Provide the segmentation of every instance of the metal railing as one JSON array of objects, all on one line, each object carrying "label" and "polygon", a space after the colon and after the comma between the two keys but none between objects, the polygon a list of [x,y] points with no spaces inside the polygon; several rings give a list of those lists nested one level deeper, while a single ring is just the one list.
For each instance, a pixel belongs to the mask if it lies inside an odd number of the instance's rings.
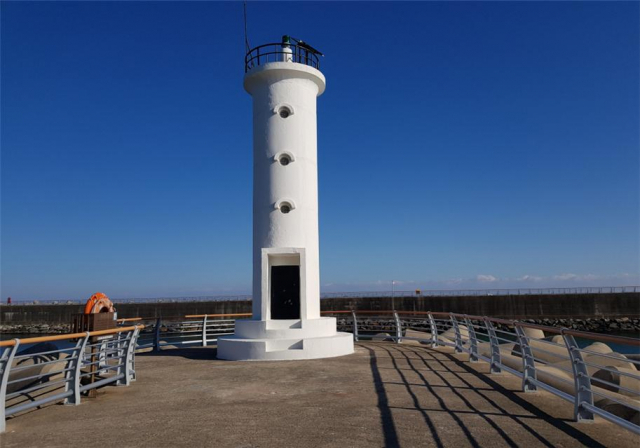
[{"label": "metal railing", "polygon": [[305,47],[293,44],[285,44],[281,43],[270,43],[259,46],[252,49],[245,55],[245,72],[257,66],[272,62],[294,62],[310,66],[319,70],[319,56]]},{"label": "metal railing", "polygon": [[139,332],[144,327],[137,325],[108,330],[43,337],[19,339],[0,342],[0,432],[4,432],[6,417],[48,404],[62,401],[69,405],[80,405],[81,393],[111,384],[127,387],[135,378],[135,349]]},{"label": "metal railing", "polygon": [[[324,313],[337,316],[340,330],[353,333],[356,341],[365,339],[394,341],[413,340],[433,347],[444,346],[451,347],[457,353],[467,353],[471,362],[486,361],[491,374],[507,372],[522,379],[522,390],[531,394],[541,388],[574,404],[574,419],[579,422],[593,421],[595,414],[639,435],[640,425],[629,420],[636,419],[640,412],[640,339],[600,334],[527,323],[519,321],[449,313],[425,312],[367,312],[340,311]],[[623,355],[615,352],[603,343],[610,343],[634,349],[634,354]]]},{"label": "metal railing", "polygon": [[[434,347],[450,347],[456,353],[468,353],[470,362],[487,361],[491,374],[510,373],[522,379],[522,391],[529,393],[545,390],[573,403],[575,420],[581,422],[592,421],[596,415],[640,435],[640,426],[631,420],[640,413],[640,339],[600,334],[534,324],[519,321],[441,312],[345,311],[324,311],[322,315],[336,316],[339,330],[352,333],[355,341],[365,340],[401,342],[414,341]],[[159,318],[150,320],[138,318],[120,319],[116,337],[109,340],[88,343],[90,337],[114,332],[97,332],[0,342],[1,395],[6,404],[5,415],[11,415],[49,402],[63,400],[70,404],[77,404],[83,391],[110,383],[127,384],[135,378],[133,350],[158,350],[188,346],[207,346],[216,342],[219,336],[233,334],[236,318],[252,316],[248,314],[190,315],[179,318]],[[75,340],[74,344],[66,348],[16,356],[17,346],[43,340]],[[59,370],[28,374],[26,378],[10,377],[20,370],[19,359],[33,359],[36,366],[58,365]],[[81,379],[91,375],[87,368],[97,364],[100,374],[113,371],[109,376],[85,383]],[[635,350],[634,354],[621,355],[602,343],[609,343]],[[27,397],[29,402],[15,403],[9,401],[21,396]],[[21,384],[16,391],[7,390],[7,386]],[[44,390],[44,396],[34,398],[31,394]],[[55,386],[65,389],[61,392],[49,392]],[[144,321],[145,325],[127,326]],[[20,383],[33,379],[34,384]],[[59,360],[61,352],[68,355]]]},{"label": "metal railing", "polygon": [[[422,297],[446,297],[469,296],[498,296],[521,295],[557,295],[580,294],[640,293],[640,286],[608,286],[606,287],[543,288],[480,289],[434,290],[392,291],[366,291],[344,292],[329,292],[321,293],[321,299],[340,298],[359,298]],[[135,303],[168,303],[191,302],[234,301],[248,301],[252,299],[251,295],[213,295],[211,296],[169,297],[143,298],[120,298],[112,299],[114,304]],[[85,304],[87,300],[65,299],[55,299],[53,300],[26,300],[14,301],[14,305],[76,304],[81,305]],[[11,306],[4,303],[0,303],[0,306]]]},{"label": "metal railing", "polygon": [[133,321],[145,321],[145,327],[138,337],[136,349],[147,349],[160,350],[165,347],[194,346],[206,346],[217,341],[218,336],[233,334],[235,329],[235,319],[242,317],[251,317],[251,313],[233,314],[188,315],[183,317],[144,319],[138,318],[118,320],[119,324],[125,325]]},{"label": "metal railing", "polygon": [[[640,426],[624,418],[625,412],[619,412],[619,405],[632,412],[640,412],[640,373],[637,369],[640,364],[640,339],[612,336],[533,324],[520,321],[438,312],[350,311],[328,311],[321,314],[337,317],[339,330],[352,333],[355,340],[371,340],[400,342],[412,340],[435,347],[449,346],[457,353],[468,353],[471,362],[486,361],[492,374],[507,372],[522,378],[522,390],[529,393],[544,389],[574,404],[575,421],[592,421],[596,414],[640,435]],[[148,324],[138,340],[138,349],[151,348],[156,350],[187,345],[206,346],[216,341],[219,335],[233,334],[237,317],[250,317],[252,314],[186,316],[182,319],[159,319]],[[639,349],[637,359],[616,353],[604,345],[592,344],[585,346],[585,341],[613,343]]]},{"label": "metal railing", "polygon": [[[612,336],[533,324],[520,321],[438,312],[350,311],[328,311],[321,314],[337,317],[339,331],[351,332],[356,340],[371,340],[400,342],[412,340],[435,347],[449,346],[457,353],[468,353],[471,362],[486,361],[492,374],[507,372],[522,378],[522,391],[535,392],[540,389],[546,390],[574,404],[575,421],[592,421],[596,414],[640,435],[640,426],[624,418],[625,412],[619,412],[620,405],[631,412],[640,412],[640,372],[636,371],[640,363],[640,339]],[[181,319],[158,319],[154,322],[149,322],[139,339],[138,348],[152,348],[156,350],[187,345],[205,346],[216,341],[219,335],[233,334],[237,317],[250,317],[252,314],[186,316]],[[604,345],[592,344],[585,346],[585,342],[608,342],[638,349],[637,359],[615,353]]]}]

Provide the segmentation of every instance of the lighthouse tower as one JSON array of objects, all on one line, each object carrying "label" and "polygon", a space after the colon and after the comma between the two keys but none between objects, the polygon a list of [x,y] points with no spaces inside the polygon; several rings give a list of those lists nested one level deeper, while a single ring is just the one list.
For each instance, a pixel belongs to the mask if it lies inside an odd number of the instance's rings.
[{"label": "lighthouse tower", "polygon": [[264,45],[253,49],[246,56],[244,87],[253,99],[253,318],[246,320],[237,320],[234,335],[218,339],[218,358],[232,360],[278,360],[323,358],[353,353],[353,338],[352,334],[336,332],[336,318],[320,317],[317,146],[316,99],[325,91],[325,78],[319,70],[319,52],[303,42],[284,36],[282,43]]}]

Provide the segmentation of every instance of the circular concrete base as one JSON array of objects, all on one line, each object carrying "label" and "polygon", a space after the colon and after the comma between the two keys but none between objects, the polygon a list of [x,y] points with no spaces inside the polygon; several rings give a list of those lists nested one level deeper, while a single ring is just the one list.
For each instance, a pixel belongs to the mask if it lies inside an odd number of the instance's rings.
[{"label": "circular concrete base", "polygon": [[218,338],[218,346],[217,355],[219,359],[230,360],[255,361],[276,360],[300,360],[336,357],[354,353],[353,335],[348,333],[336,333],[330,336],[311,337],[291,339],[249,339],[236,336],[227,336]]}]

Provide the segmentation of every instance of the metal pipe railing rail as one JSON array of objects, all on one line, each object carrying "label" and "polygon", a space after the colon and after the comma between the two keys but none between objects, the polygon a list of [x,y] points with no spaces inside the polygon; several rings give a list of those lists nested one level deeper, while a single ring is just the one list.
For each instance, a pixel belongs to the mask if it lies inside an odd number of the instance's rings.
[{"label": "metal pipe railing rail", "polygon": [[[143,326],[137,325],[114,329],[52,336],[17,339],[0,342],[0,432],[4,432],[6,417],[51,403],[62,401],[68,405],[80,405],[81,393],[113,383],[118,386],[128,386],[135,378],[135,358],[134,351],[139,333]],[[55,342],[61,345],[43,345],[40,351],[37,344],[20,352],[19,349],[34,344]]]},{"label": "metal pipe railing rail", "polygon": [[245,57],[245,72],[249,71],[251,68],[271,62],[284,62],[282,61],[294,62],[310,66],[319,70],[319,56],[303,46],[292,44],[294,43],[286,44],[281,43],[270,43],[258,46],[250,50]]},{"label": "metal pipe railing rail", "polygon": [[[151,348],[157,351],[167,347],[174,347],[187,345],[198,346],[204,346],[217,341],[218,336],[234,334],[235,328],[235,319],[252,317],[252,313],[235,313],[233,314],[216,314],[188,315],[181,317],[137,318],[118,319],[119,323],[124,325],[128,322],[145,322],[145,330],[141,332],[137,340],[136,349],[144,349]],[[390,312],[389,323],[382,329],[394,332],[394,339],[402,336],[397,333],[399,327],[397,318],[393,316],[393,312]],[[363,339],[369,338],[370,329],[364,328],[360,322]],[[324,312],[321,314],[331,314],[352,313],[351,311]],[[357,314],[378,313],[374,311],[370,312],[362,311]]]},{"label": "metal pipe railing rail", "polygon": [[137,342],[136,349],[151,349],[158,351],[166,347],[191,346],[206,346],[217,341],[219,336],[233,334],[235,329],[235,319],[242,317],[251,317],[252,313],[235,313],[233,314],[216,314],[188,315],[181,317],[164,317],[145,319],[137,318],[123,319],[127,321],[134,319],[142,319],[145,323],[145,330],[141,332]]},{"label": "metal pipe railing rail", "polygon": [[[614,412],[612,403],[640,416],[640,339],[607,335],[527,323],[519,321],[441,312],[335,311],[326,313],[338,316],[339,328],[343,331],[353,332],[355,340],[370,339],[388,339],[398,343],[404,340],[412,340],[433,346],[448,346],[458,353],[468,353],[472,363],[482,360],[488,363],[492,374],[498,374],[504,371],[522,378],[522,391],[529,393],[544,389],[574,404],[574,419],[579,422],[593,421],[595,414],[639,435],[640,426],[622,417],[625,412]],[[593,342],[613,343],[638,348],[638,355],[634,358],[614,353]],[[424,337],[407,335],[408,329],[426,333]],[[583,347],[577,344],[577,339],[583,341]],[[584,347],[585,340],[593,343]]]},{"label": "metal pipe railing rail", "polygon": [[138,317],[134,318],[124,318],[118,319],[116,320],[118,324],[121,324],[135,322],[139,322],[143,320],[142,318]]}]

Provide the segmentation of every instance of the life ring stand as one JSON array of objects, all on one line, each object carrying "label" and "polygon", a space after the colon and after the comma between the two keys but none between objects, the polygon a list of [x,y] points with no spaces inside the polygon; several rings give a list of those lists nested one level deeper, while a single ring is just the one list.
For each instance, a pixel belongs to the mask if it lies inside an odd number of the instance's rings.
[{"label": "life ring stand", "polygon": [[97,292],[89,298],[86,304],[84,311],[85,315],[89,314],[102,313],[115,313],[115,309],[113,304],[109,298],[103,293]]}]

